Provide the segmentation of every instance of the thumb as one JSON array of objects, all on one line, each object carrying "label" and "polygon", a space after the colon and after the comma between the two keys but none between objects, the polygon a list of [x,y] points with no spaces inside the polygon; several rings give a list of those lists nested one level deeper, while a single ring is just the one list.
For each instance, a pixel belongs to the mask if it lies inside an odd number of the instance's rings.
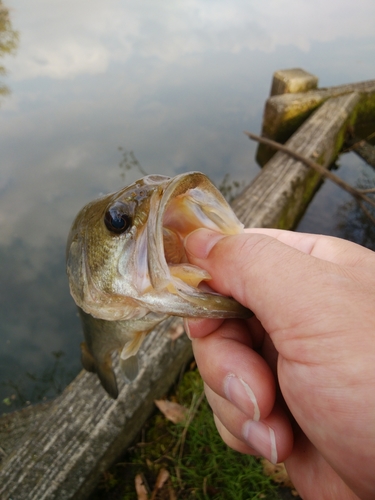
[{"label": "thumb", "polygon": [[185,248],[190,262],[207,270],[212,277],[210,285],[214,290],[224,295],[231,296],[254,312],[269,333],[285,326],[303,315],[305,321],[316,323],[318,311],[322,309],[322,304],[332,292],[326,284],[330,285],[342,279],[341,266],[315,257],[286,244],[266,234],[248,233],[226,236],[204,229],[199,229],[188,236],[185,241]]}]

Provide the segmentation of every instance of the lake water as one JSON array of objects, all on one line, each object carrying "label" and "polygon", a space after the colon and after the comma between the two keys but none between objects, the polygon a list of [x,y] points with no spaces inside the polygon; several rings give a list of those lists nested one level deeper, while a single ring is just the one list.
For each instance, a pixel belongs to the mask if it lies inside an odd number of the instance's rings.
[{"label": "lake water", "polygon": [[[177,2],[148,0],[140,2],[103,0],[5,0],[13,26],[21,35],[16,56],[2,59],[8,73],[2,79],[12,93],[1,99],[0,113],[1,141],[0,186],[0,287],[0,412],[12,410],[24,402],[55,395],[80,370],[79,345],[82,339],[74,304],[69,295],[64,262],[65,243],[70,224],[80,207],[99,194],[116,190],[140,176],[135,167],[128,171],[124,165],[132,150],[146,172],[170,175],[191,170],[202,170],[218,183],[230,172],[230,179],[248,182],[259,172],[254,158],[257,145],[244,137],[243,130],[259,133],[264,103],[268,95],[273,72],[278,69],[301,67],[319,77],[320,86],[336,85],[375,78],[375,3],[371,0],[280,1],[222,0]],[[350,197],[326,182],[299,226],[299,230],[335,234],[368,243],[357,211],[348,205]],[[339,173],[354,183],[371,173],[355,155],[341,156]]]}]

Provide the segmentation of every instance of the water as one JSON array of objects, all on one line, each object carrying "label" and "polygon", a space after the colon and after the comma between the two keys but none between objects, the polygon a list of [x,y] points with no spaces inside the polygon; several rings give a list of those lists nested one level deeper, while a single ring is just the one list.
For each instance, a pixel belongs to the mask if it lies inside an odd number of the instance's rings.
[{"label": "water", "polygon": [[[65,240],[72,220],[81,206],[99,194],[115,190],[139,176],[137,170],[120,167],[125,154],[132,151],[146,172],[170,175],[189,170],[201,170],[219,183],[228,171],[232,179],[249,182],[259,170],[254,160],[256,145],[242,134],[245,129],[259,133],[264,103],[269,91],[273,71],[283,68],[302,67],[318,76],[322,87],[374,78],[375,26],[375,5],[372,0],[317,2],[300,1],[262,2],[235,0],[229,3],[218,0],[184,2],[71,0],[42,1],[7,0],[13,27],[20,32],[20,43],[16,56],[2,59],[8,73],[2,80],[11,90],[10,96],[1,98],[0,117],[1,134],[0,197],[0,287],[0,412],[13,409],[26,401],[34,401],[55,395],[80,369],[79,352],[81,333],[74,305],[69,295],[64,266]],[[300,225],[301,230],[344,235],[339,207],[348,203],[347,196],[326,182]],[[356,182],[366,167],[352,154],[340,159],[343,171]],[[352,237],[364,238],[353,214]]]}]

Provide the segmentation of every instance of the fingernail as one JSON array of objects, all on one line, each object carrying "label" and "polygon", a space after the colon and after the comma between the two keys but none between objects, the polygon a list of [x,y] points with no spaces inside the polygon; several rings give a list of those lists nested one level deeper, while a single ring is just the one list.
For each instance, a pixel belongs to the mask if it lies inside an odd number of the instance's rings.
[{"label": "fingernail", "polygon": [[185,317],[183,320],[183,322],[185,331],[187,336],[188,336],[189,340],[191,340],[191,336],[189,326],[188,321]]},{"label": "fingernail", "polygon": [[273,429],[261,422],[255,422],[252,420],[247,420],[243,426],[242,434],[249,446],[255,449],[259,454],[268,459],[271,463],[276,464],[278,460],[276,444],[275,433]]},{"label": "fingernail", "polygon": [[252,410],[254,421],[259,421],[260,417],[260,410],[254,393],[250,387],[243,379],[238,377],[235,374],[231,373],[224,378],[224,392],[228,400],[240,409],[245,412],[246,415],[250,415]]},{"label": "fingernail", "polygon": [[203,259],[207,257],[211,250],[214,245],[221,239],[225,237],[225,236],[214,231],[206,229],[201,228],[194,231],[187,236],[184,241],[184,245],[187,252],[191,255],[195,257]]}]

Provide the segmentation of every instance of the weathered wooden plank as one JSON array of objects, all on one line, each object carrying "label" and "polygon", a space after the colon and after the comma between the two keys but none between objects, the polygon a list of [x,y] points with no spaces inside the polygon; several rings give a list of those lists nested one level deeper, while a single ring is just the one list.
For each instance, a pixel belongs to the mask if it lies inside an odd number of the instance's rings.
[{"label": "weathered wooden plank", "polygon": [[[104,392],[96,376],[83,371],[50,406],[44,417],[29,427],[12,453],[4,458],[0,468],[0,498],[17,500],[36,499],[85,499],[92,491],[100,477],[100,472],[108,468],[133,440],[154,408],[153,400],[162,397],[172,385],[181,369],[191,357],[191,346],[185,334],[173,341],[171,335],[182,328],[181,319],[170,319],[151,333],[142,347],[140,376],[131,384],[125,385],[118,373],[120,393],[117,401],[111,400]],[[245,191],[235,201],[234,208],[240,219],[248,226],[262,226],[291,227],[298,216],[298,211],[305,206],[318,180],[306,167],[283,155],[278,154]],[[353,94],[329,100],[293,137],[289,146],[327,166],[336,155],[346,126],[353,119],[352,112],[360,96]],[[308,197],[303,193],[307,185]]]},{"label": "weathered wooden plank", "polygon": [[[289,156],[284,153],[278,152],[264,167],[248,188],[234,201],[233,208],[247,227],[276,227],[288,229],[294,227],[310,200],[320,180],[320,176]],[[286,144],[289,148],[327,167],[334,161],[343,144],[345,131],[355,120],[355,110],[360,97],[356,92],[338,97],[329,99],[307,120],[289,140]]]},{"label": "weathered wooden plank", "polygon": [[26,407],[24,409],[8,414],[3,415],[0,419],[0,462],[6,458],[18,444],[19,441],[32,425],[41,422],[50,407],[50,402],[46,402]]},{"label": "weathered wooden plank", "polygon": [[3,461],[0,471],[0,498],[17,500],[30,499],[85,499],[96,485],[102,471],[109,467],[131,443],[154,408],[153,400],[162,397],[168,391],[183,367],[192,357],[191,344],[185,334],[173,341],[170,335],[183,330],[181,320],[174,318],[159,327],[149,335],[142,347],[140,375],[132,384],[125,384],[117,372],[120,390],[118,401],[112,400],[105,394],[96,376],[83,371],[78,376],[52,404],[43,421],[31,427],[18,444],[17,448]]},{"label": "weathered wooden plank", "polygon": [[[271,96],[266,102],[263,119],[262,130],[262,136],[272,139],[278,142],[284,143],[312,113],[329,98],[347,94],[353,92],[359,93],[360,97],[357,110],[356,121],[353,125],[375,121],[375,80],[332,87],[325,89],[312,90],[307,92],[291,93]],[[262,167],[270,160],[275,151],[261,144],[258,148],[256,156],[257,161]]]}]

